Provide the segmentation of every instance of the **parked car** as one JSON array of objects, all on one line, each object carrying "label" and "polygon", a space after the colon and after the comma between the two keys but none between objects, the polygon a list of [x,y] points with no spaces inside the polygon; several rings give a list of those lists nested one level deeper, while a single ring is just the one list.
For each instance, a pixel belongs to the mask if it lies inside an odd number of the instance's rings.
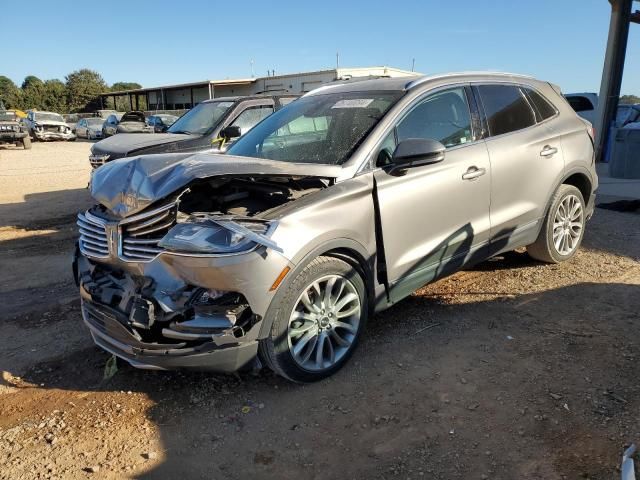
[{"label": "parked car", "polygon": [[239,136],[247,131],[261,120],[295,99],[296,95],[259,95],[244,97],[227,97],[204,101],[187,112],[168,128],[167,132],[153,135],[141,134],[131,134],[105,139],[93,145],[89,159],[92,166],[96,168],[109,161],[127,156],[152,153],[173,152],[194,152],[208,150],[218,151]]},{"label": "parked car", "polygon": [[76,136],[72,131],[71,127],[66,123],[61,115],[57,113],[31,110],[27,112],[27,116],[24,120],[25,125],[32,139],[40,141],[53,140],[75,141]]},{"label": "parked car", "polygon": [[593,124],[595,124],[595,118],[598,101],[598,94],[594,93],[574,93],[570,94],[566,94],[565,97],[575,112],[581,117],[587,120]]},{"label": "parked car", "polygon": [[124,113],[116,112],[117,113],[112,113],[107,116],[103,124],[102,129],[102,133],[103,139],[114,135],[117,133],[117,128],[121,118],[123,117]]},{"label": "parked car", "polygon": [[156,133],[164,133],[179,117],[174,115],[164,114],[157,114],[149,117],[147,122],[150,127],[153,127],[153,131]]},{"label": "parked car", "polygon": [[86,138],[90,140],[94,139],[98,139],[102,138],[102,129],[104,121],[102,118],[94,117],[84,118],[80,119],[76,125],[76,135],[81,138]]},{"label": "parked car", "polygon": [[251,365],[256,358],[282,376],[297,382],[311,382],[333,374],[346,363],[359,341],[370,314],[393,305],[423,285],[499,253],[526,246],[531,257],[551,264],[572,259],[581,244],[587,219],[592,215],[597,184],[589,124],[577,117],[556,86],[524,76],[483,73],[368,80],[319,88],[271,115],[235,142],[224,155],[214,153],[145,155],[110,163],[93,172],[90,190],[97,205],[79,215],[80,240],[74,269],[81,293],[83,318],[98,346],[138,367],[156,369],[195,368],[229,372]]},{"label": "parked car", "polygon": [[116,129],[116,133],[137,133],[150,132],[153,130],[148,127],[144,113],[140,111],[132,111],[124,114],[120,119]]},{"label": "parked car", "polygon": [[31,140],[23,124],[14,110],[0,110],[0,144],[14,144],[17,146],[21,146],[25,149],[31,149]]}]

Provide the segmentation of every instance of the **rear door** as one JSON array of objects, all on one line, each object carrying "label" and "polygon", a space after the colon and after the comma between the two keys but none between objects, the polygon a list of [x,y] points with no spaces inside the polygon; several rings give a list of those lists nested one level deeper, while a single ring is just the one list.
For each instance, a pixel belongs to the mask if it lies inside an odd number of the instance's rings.
[{"label": "rear door", "polygon": [[[455,271],[475,258],[484,258],[488,250],[489,233],[490,167],[487,149],[480,132],[472,120],[470,105],[473,100],[467,87],[461,86],[443,89],[427,95],[409,107],[407,113],[387,136],[377,151],[377,168],[374,172],[382,240],[392,300],[397,301],[433,279]],[[392,161],[392,154],[399,142],[412,138],[436,139],[447,147],[443,162],[406,169],[404,176],[390,172],[388,166]]]},{"label": "rear door", "polygon": [[[489,134],[486,142],[491,162],[492,174],[491,199],[491,253],[496,253],[503,250],[532,243],[536,238],[540,223],[558,179],[564,170],[564,162],[561,144],[561,132],[554,128],[554,118],[558,117],[554,106],[532,88],[509,84],[474,85],[474,91],[478,94],[486,116]],[[541,103],[536,109],[535,102]],[[544,106],[547,110],[539,112]]]}]

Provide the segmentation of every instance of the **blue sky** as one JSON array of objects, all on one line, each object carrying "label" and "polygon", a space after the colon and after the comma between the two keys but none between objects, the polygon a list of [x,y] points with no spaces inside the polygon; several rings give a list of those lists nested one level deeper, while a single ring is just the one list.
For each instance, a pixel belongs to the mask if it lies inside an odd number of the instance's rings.
[{"label": "blue sky", "polygon": [[[44,79],[59,78],[76,69],[86,67],[99,71],[109,84],[119,81],[136,81],[145,86],[251,76],[251,59],[257,76],[265,75],[267,70],[275,69],[277,74],[335,67],[335,53],[339,50],[341,66],[362,66],[385,65],[408,69],[415,57],[417,71],[428,73],[467,70],[501,70],[528,74],[560,84],[564,91],[598,91],[609,21],[608,0],[546,0],[525,2],[517,0],[449,1],[339,1],[329,0],[286,3],[258,1],[122,1],[118,0],[77,2],[29,0],[3,2],[1,27],[4,47],[0,58],[0,73],[20,84],[26,75],[32,74]],[[640,95],[640,25],[632,25],[622,92]],[[5,48],[9,41],[15,48]]]}]

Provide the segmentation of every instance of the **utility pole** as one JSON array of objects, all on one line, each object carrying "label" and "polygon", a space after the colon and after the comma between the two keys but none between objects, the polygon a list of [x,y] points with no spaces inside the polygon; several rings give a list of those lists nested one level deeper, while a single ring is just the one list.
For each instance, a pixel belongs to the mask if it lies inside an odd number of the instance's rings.
[{"label": "utility pole", "polygon": [[254,60],[252,59],[250,60],[251,72],[251,78],[253,78],[255,77],[254,66]]},{"label": "utility pole", "polygon": [[411,71],[414,72],[415,70],[415,58],[412,59],[412,64]]},{"label": "utility pole", "polygon": [[339,53],[337,50],[336,55],[336,70],[340,69],[339,68]]}]

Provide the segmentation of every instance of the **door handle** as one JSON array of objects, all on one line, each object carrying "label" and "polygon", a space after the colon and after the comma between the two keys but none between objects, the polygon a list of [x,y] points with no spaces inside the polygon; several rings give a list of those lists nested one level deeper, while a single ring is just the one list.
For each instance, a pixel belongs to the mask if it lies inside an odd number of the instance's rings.
[{"label": "door handle", "polygon": [[557,148],[546,145],[540,153],[541,156],[546,157],[552,156],[558,152]]},{"label": "door handle", "polygon": [[487,169],[483,168],[478,168],[474,166],[475,167],[469,167],[469,168],[466,173],[463,174],[462,177],[463,180],[473,180],[485,174]]}]

